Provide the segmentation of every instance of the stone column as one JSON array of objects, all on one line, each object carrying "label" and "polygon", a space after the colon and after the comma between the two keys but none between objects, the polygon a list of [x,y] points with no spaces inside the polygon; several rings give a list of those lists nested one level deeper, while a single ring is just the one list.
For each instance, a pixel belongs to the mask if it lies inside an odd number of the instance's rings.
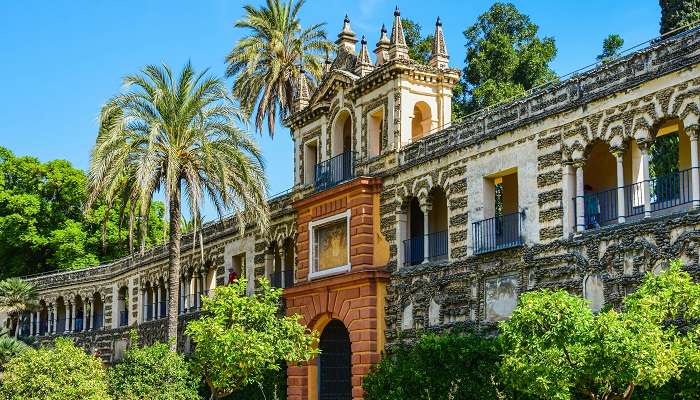
[{"label": "stone column", "polygon": [[641,156],[642,168],[643,176],[644,214],[644,218],[647,218],[651,216],[651,203],[650,188],[649,169],[649,165],[648,146],[644,143],[640,143],[639,145]]},{"label": "stone column", "polygon": [[91,330],[92,305],[90,301],[87,299],[84,303],[84,320],[83,325],[84,331],[88,331]]},{"label": "stone column", "polygon": [[698,125],[694,125],[686,128],[690,138],[691,166],[691,180],[692,190],[693,208],[700,208],[700,163],[698,157],[698,135],[700,130]]},{"label": "stone column", "polygon": [[36,332],[35,331],[35,312],[32,311],[30,314],[30,336],[34,336]]},{"label": "stone column", "polygon": [[70,330],[70,332],[75,332],[76,309],[74,301],[70,303],[71,311]]},{"label": "stone column", "polygon": [[158,312],[159,314],[160,306],[159,297],[160,291],[158,285],[153,285],[155,286],[152,286],[153,295],[152,297],[154,302],[152,316],[153,314],[153,319],[158,319],[159,317]]},{"label": "stone column", "polygon": [[57,313],[57,305],[54,305],[52,308],[52,322],[51,333],[54,334],[58,333],[57,330],[57,322],[58,318]]},{"label": "stone column", "polygon": [[420,206],[423,213],[424,225],[424,244],[423,242],[424,250],[424,257],[423,264],[428,263],[430,259],[429,236],[430,223],[429,222],[429,217],[431,209],[431,203],[427,203]]},{"label": "stone column", "polygon": [[396,210],[397,224],[397,232],[396,237],[398,242],[397,245],[397,270],[404,266],[405,261],[408,256],[405,252],[404,242],[407,238],[406,239],[407,229],[407,213],[403,210]]},{"label": "stone column", "polygon": [[284,241],[281,242],[283,243],[279,244],[279,246],[282,250],[281,258],[280,275],[281,283],[280,281],[282,288],[288,287],[287,286],[287,284],[285,280],[286,262],[287,254],[288,250],[286,246],[284,245]]},{"label": "stone column", "polygon": [[618,223],[624,223],[626,215],[626,209],[624,189],[624,179],[623,150],[620,149],[614,152],[616,160],[617,182],[617,205]]},{"label": "stone column", "polygon": [[575,165],[576,173],[576,217],[577,231],[581,232],[585,230],[585,213],[584,190],[583,163],[584,162],[580,162]]}]

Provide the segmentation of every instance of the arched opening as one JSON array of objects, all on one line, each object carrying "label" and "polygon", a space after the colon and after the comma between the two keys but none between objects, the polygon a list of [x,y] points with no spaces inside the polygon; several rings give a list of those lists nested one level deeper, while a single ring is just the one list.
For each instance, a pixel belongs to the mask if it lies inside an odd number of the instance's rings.
[{"label": "arched opening", "polygon": [[205,291],[207,296],[212,296],[216,287],[216,269],[209,266],[207,269],[207,271],[205,279]]},{"label": "arched opening", "polygon": [[432,115],[430,107],[426,102],[420,101],[414,105],[412,120],[412,124],[411,137],[413,141],[418,140],[430,131],[432,127]]},{"label": "arched opening", "polygon": [[160,293],[158,306],[159,308],[159,312],[158,314],[160,318],[166,316],[167,312],[168,290],[167,282],[162,276],[159,280],[159,285],[158,285]]},{"label": "arched opening", "polygon": [[352,121],[351,114],[347,111],[341,111],[338,115],[333,126],[332,138],[331,142],[332,148],[332,156],[336,156],[352,150]]},{"label": "arched opening", "polygon": [[38,334],[43,335],[47,334],[48,330],[49,313],[47,304],[42,300],[40,303],[40,310],[38,314]]},{"label": "arched opening", "polygon": [[596,274],[586,276],[584,280],[583,290],[583,294],[584,298],[590,302],[590,307],[593,312],[599,312],[603,308],[604,304],[604,284],[600,276]]},{"label": "arched opening", "polygon": [[349,334],[342,322],[338,320],[332,320],[324,329],[320,337],[319,348],[321,352],[318,358],[319,392],[318,400],[352,400],[351,362],[351,346]]},{"label": "arched opening", "polygon": [[154,306],[153,295],[153,291],[150,282],[147,282],[144,291],[143,295],[144,313],[144,320],[149,321],[153,319],[153,310]]},{"label": "arched opening", "polygon": [[381,139],[384,121],[384,108],[382,107],[372,111],[367,115],[367,156],[371,158],[381,154],[381,145],[382,147]]},{"label": "arched opening", "polygon": [[445,191],[439,187],[432,190],[430,194],[430,200],[431,208],[428,215],[429,225],[428,239],[429,241],[429,258],[432,260],[439,260],[447,258],[448,252],[448,222],[447,199]]},{"label": "arched opening", "polygon": [[63,297],[59,297],[56,301],[55,311],[56,313],[56,333],[60,334],[66,332],[67,317],[65,301]]},{"label": "arched opening", "polygon": [[294,286],[295,271],[294,250],[294,240],[291,238],[287,238],[284,242],[284,256],[283,254],[284,261],[283,284],[285,288]]},{"label": "arched opening", "polygon": [[74,328],[74,332],[80,332],[84,330],[84,324],[85,320],[84,317],[85,313],[84,306],[84,302],[81,296],[77,295],[75,298],[75,313]]},{"label": "arched opening", "polygon": [[404,255],[404,265],[415,265],[424,262],[424,240],[425,236],[424,227],[424,215],[417,197],[412,197],[407,200],[408,204],[407,207],[406,238],[403,243]]},{"label": "arched opening", "polygon": [[103,328],[104,314],[104,303],[101,294],[97,292],[93,294],[92,305],[92,313],[91,330],[99,330]]},{"label": "arched opening", "polygon": [[122,327],[129,325],[128,308],[128,287],[124,286],[119,289],[118,294],[118,302],[117,306],[118,316],[118,326]]},{"label": "arched opening", "polygon": [[583,170],[584,208],[584,218],[586,229],[596,228],[608,223],[618,221],[618,209],[616,160],[607,143],[599,140],[591,145]]},{"label": "arched opening", "polygon": [[655,130],[655,137],[648,150],[649,158],[650,199],[652,212],[675,207],[692,202],[691,177],[691,159],[690,140],[684,129],[682,122],[677,117],[661,122]]},{"label": "arched opening", "polygon": [[282,288],[282,260],[283,258],[278,244],[275,240],[271,245],[270,251],[272,252],[272,270],[270,276],[271,285],[276,288]]}]

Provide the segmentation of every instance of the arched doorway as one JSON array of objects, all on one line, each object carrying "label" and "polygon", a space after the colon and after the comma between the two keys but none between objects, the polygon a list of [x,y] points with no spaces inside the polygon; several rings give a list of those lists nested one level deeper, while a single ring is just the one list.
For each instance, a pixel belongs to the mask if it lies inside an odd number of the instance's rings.
[{"label": "arched doorway", "polygon": [[352,121],[351,114],[347,111],[342,111],[337,115],[334,125],[331,142],[332,148],[332,156],[336,156],[352,150]]},{"label": "arched doorway", "polygon": [[332,320],[325,328],[320,337],[319,348],[321,352],[318,358],[319,392],[318,400],[352,400],[351,367],[351,347],[349,334],[343,323],[338,320]]}]

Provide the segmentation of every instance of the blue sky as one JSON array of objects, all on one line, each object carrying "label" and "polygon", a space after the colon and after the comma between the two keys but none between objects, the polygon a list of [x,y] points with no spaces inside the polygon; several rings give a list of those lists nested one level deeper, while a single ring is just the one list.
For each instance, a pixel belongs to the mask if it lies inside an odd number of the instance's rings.
[{"label": "blue sky", "polygon": [[[44,160],[62,158],[85,170],[88,166],[90,148],[94,142],[100,105],[120,89],[123,75],[137,71],[145,65],[165,62],[177,70],[189,59],[197,69],[209,68],[216,74],[223,75],[225,54],[245,32],[233,27],[233,22],[241,17],[244,2],[219,0],[184,1],[180,0],[105,0],[0,1],[0,145],[9,148],[18,155],[32,155]],[[557,74],[565,74],[593,62],[601,47],[602,40],[610,33],[620,33],[628,47],[658,36],[660,10],[656,0],[530,1],[514,1],[518,8],[540,26],[540,35],[554,36],[559,52],[552,65]],[[370,44],[376,43],[382,22],[390,28],[394,6],[399,4],[403,16],[422,24],[425,33],[431,32],[438,14],[442,19],[452,66],[462,68],[464,56],[463,31],[494,2],[477,0],[422,1],[388,0],[308,0],[301,15],[303,24],[326,21],[328,34],[334,40],[346,12],[350,17],[353,30],[360,36],[365,33]],[[291,187],[293,180],[291,140],[287,131],[280,128],[272,141],[267,135],[257,136],[267,160],[271,194]]]}]

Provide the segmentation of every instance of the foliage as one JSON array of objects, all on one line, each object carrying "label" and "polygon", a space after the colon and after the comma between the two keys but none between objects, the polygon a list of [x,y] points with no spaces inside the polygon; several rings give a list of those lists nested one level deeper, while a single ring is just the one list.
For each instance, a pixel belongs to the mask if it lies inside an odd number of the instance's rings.
[{"label": "foliage", "polygon": [[660,32],[662,35],[677,29],[674,34],[679,33],[689,28],[700,19],[700,1],[696,0],[659,0],[659,4],[661,8]]},{"label": "foliage", "polygon": [[402,18],[402,24],[404,31],[406,44],[409,50],[409,57],[414,60],[424,64],[427,64],[430,58],[432,51],[433,35],[428,35],[424,37],[421,34],[421,25],[416,22],[406,18]]},{"label": "foliage", "polygon": [[105,371],[100,360],[87,354],[66,338],[57,338],[54,348],[29,349],[9,361],[6,365],[0,385],[0,399],[13,400],[109,400]]},{"label": "foliage", "polygon": [[236,27],[248,30],[248,34],[238,41],[226,58],[227,64],[226,76],[234,78],[233,93],[240,102],[248,117],[255,111],[255,129],[261,133],[266,118],[269,135],[273,137],[278,118],[284,119],[291,111],[296,81],[300,72],[299,63],[303,64],[303,70],[312,85],[321,78],[324,54],[334,49],[332,44],[326,40],[325,24],[314,24],[306,28],[300,24],[299,13],[306,0],[267,0],[265,6],[257,7],[249,4],[244,6],[245,16],[235,23]]},{"label": "foliage", "polygon": [[554,39],[550,37],[537,38],[538,26],[530,21],[529,17],[520,13],[513,4],[496,2],[490,9],[479,17],[476,23],[464,31],[467,52],[461,84],[462,96],[455,100],[461,103],[462,113],[468,113],[501,102],[520,94],[534,87],[555,79],[555,75],[549,66],[557,52]]},{"label": "foliage", "polygon": [[[18,157],[8,150],[0,146],[0,259],[4,260],[0,277],[19,276],[58,269],[63,270],[95,265],[99,262],[116,258],[126,253],[125,239],[120,235],[119,204],[115,204],[115,209],[110,211],[108,225],[111,235],[102,243],[99,225],[93,222],[103,218],[105,209],[101,199],[96,202],[95,207],[85,215],[82,211],[86,196],[86,178],[84,173],[65,160],[56,160],[43,163],[32,157]],[[149,240],[144,244],[151,245],[159,242],[162,235],[162,213],[156,210],[163,205],[156,203],[151,211],[153,224],[148,229]]]},{"label": "foliage", "polygon": [[669,174],[679,172],[679,133],[672,134],[664,135],[656,138],[651,144],[649,148],[650,159],[649,166],[650,178],[665,176]]},{"label": "foliage", "polygon": [[685,326],[682,331],[673,321],[697,321],[700,316],[700,286],[693,283],[689,275],[681,271],[679,262],[674,262],[668,271],[656,277],[649,274],[637,291],[624,300],[624,311],[609,310],[594,316],[585,300],[562,291],[539,290],[522,295],[511,319],[500,326],[506,350],[501,369],[509,384],[518,390],[548,399],[566,400],[581,396],[592,399],[630,399],[636,388],[660,387],[673,378],[678,378],[684,370],[697,371],[700,354],[697,347],[698,325]]},{"label": "foliage", "polygon": [[[129,220],[137,211],[143,215],[150,207],[156,193],[163,192],[169,206],[169,280],[168,339],[177,337],[178,305],[175,296],[179,287],[182,202],[183,198],[196,221],[205,196],[215,206],[220,216],[230,209],[238,214],[239,229],[243,230],[247,223],[255,223],[264,230],[268,220],[267,203],[265,197],[267,186],[262,155],[259,148],[249,134],[239,127],[239,113],[228,93],[222,79],[207,75],[207,71],[198,74],[188,62],[178,76],[167,66],[146,66],[141,74],[128,76],[124,80],[128,89],[110,99],[101,109],[99,133],[92,153],[88,178],[89,195],[87,205],[92,205],[101,195],[110,203],[124,196],[139,205],[140,210],[135,207],[129,209]],[[175,351],[175,341],[170,341],[171,350]]]},{"label": "foliage", "polygon": [[0,282],[0,311],[7,314],[11,323],[9,328],[13,334],[17,332],[20,316],[23,312],[31,310],[38,306],[38,291],[34,285],[20,278],[8,278]]},{"label": "foliage", "polygon": [[607,62],[612,60],[618,56],[620,50],[624,44],[624,39],[620,35],[616,34],[610,34],[605,38],[603,42],[602,53],[596,57],[597,59],[604,62]]},{"label": "foliage", "polygon": [[241,399],[248,400],[282,400],[287,399],[286,388],[286,367],[282,364],[279,369],[273,370],[266,370],[263,374],[262,381],[249,384],[227,396],[224,400],[237,400]]},{"label": "foliage", "polygon": [[203,376],[211,392],[212,399],[222,398],[247,385],[254,384],[261,381],[266,371],[280,369],[280,362],[299,362],[311,359],[317,352],[314,347],[318,340],[318,333],[309,331],[298,323],[299,315],[278,317],[281,289],[272,289],[267,279],[262,278],[258,292],[251,296],[246,296],[246,279],[239,279],[230,285],[216,288],[214,298],[203,298],[202,317],[188,323],[185,334],[191,337],[195,345],[192,360],[195,371]]},{"label": "foliage", "polygon": [[[498,368],[501,350],[497,339],[480,337],[472,333],[462,335],[451,333],[442,335],[428,334],[420,338],[413,346],[401,343],[377,364],[363,380],[366,400],[392,400],[415,399],[419,400],[442,399],[496,399],[505,394],[503,386],[498,384]],[[516,393],[507,393],[509,399],[525,399]]]},{"label": "foliage", "polygon": [[10,336],[8,336],[7,332],[0,332],[0,372],[4,371],[4,365],[8,363],[12,359],[16,357],[21,354],[29,348],[25,343]]},{"label": "foliage", "polygon": [[[197,389],[198,383],[190,373],[188,366],[182,355],[169,351],[168,344],[158,343],[150,346],[140,347],[132,347],[126,351],[123,359],[108,371],[108,381],[110,393],[115,400],[195,400],[199,399]],[[132,335],[131,343],[137,343],[136,335]]]}]

